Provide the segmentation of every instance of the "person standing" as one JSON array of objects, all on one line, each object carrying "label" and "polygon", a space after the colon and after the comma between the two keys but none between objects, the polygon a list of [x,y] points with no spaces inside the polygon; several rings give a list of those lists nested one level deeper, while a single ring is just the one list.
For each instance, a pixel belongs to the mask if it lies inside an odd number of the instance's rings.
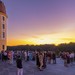
[{"label": "person standing", "polygon": [[23,75],[23,69],[21,56],[17,56],[16,62],[17,68],[17,75]]},{"label": "person standing", "polygon": [[66,52],[63,52],[63,54],[64,66],[67,67],[67,56]]},{"label": "person standing", "polygon": [[43,69],[43,62],[44,56],[43,52],[39,52],[39,57],[40,67],[39,68],[41,72]]},{"label": "person standing", "polygon": [[73,64],[74,60],[74,52],[71,52],[70,55],[70,60],[71,66]]},{"label": "person standing", "polygon": [[4,51],[1,51],[1,60],[4,61]]},{"label": "person standing", "polygon": [[44,53],[43,57],[44,55],[43,60],[43,69],[47,68],[46,67],[47,58],[47,54],[45,50]]},{"label": "person standing", "polygon": [[12,58],[12,54],[10,50],[8,53],[8,59],[9,59],[8,63],[11,64],[12,64],[12,60],[11,62]]},{"label": "person standing", "polygon": [[27,61],[27,52],[25,50],[24,55],[25,61]]},{"label": "person standing", "polygon": [[70,62],[70,55],[68,51],[67,53],[67,68],[69,66]]},{"label": "person standing", "polygon": [[7,53],[8,52],[4,51],[4,59],[6,62],[7,58]]},{"label": "person standing", "polygon": [[51,64],[51,52],[49,50],[47,53],[48,63]]},{"label": "person standing", "polygon": [[54,51],[52,54],[53,64],[56,64],[56,55]]},{"label": "person standing", "polygon": [[11,64],[13,64],[13,61],[14,53],[15,52],[11,51]]},{"label": "person standing", "polygon": [[38,69],[40,67],[39,56],[39,52],[36,51],[35,54],[36,52],[36,65]]}]

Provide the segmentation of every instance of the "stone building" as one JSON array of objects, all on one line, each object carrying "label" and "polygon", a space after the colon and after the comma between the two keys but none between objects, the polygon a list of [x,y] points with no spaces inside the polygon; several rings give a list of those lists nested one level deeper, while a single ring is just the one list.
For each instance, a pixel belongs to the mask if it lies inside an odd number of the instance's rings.
[{"label": "stone building", "polygon": [[5,50],[7,49],[7,45],[6,47],[7,44],[6,45],[7,40],[7,18],[6,9],[4,3],[0,0],[0,51]]}]

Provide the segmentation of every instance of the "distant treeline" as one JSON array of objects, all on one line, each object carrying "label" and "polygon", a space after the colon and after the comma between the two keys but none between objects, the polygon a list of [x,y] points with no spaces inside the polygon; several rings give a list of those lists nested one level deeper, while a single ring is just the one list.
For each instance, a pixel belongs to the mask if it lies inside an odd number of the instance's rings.
[{"label": "distant treeline", "polygon": [[40,51],[45,50],[46,51],[50,51],[48,50],[53,51],[58,51],[56,52],[63,51],[74,51],[75,53],[75,43],[68,43],[70,44],[62,43],[64,44],[60,44],[57,46],[53,44],[49,44],[41,45],[25,45],[13,46],[9,46],[8,45],[7,50],[16,50],[14,51],[19,50],[27,50],[30,51],[28,50],[33,51],[37,50]]}]

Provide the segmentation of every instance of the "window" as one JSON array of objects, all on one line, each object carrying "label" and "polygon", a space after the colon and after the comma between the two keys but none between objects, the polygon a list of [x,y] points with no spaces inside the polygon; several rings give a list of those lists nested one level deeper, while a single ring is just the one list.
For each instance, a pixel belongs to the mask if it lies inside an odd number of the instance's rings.
[{"label": "window", "polygon": [[5,17],[3,15],[3,21],[5,21]]},{"label": "window", "polygon": [[5,49],[5,45],[2,45],[2,49],[4,50]]},{"label": "window", "polygon": [[3,38],[5,38],[5,32],[3,32]]},{"label": "window", "polygon": [[4,24],[2,25],[3,29],[5,29],[5,25]]}]

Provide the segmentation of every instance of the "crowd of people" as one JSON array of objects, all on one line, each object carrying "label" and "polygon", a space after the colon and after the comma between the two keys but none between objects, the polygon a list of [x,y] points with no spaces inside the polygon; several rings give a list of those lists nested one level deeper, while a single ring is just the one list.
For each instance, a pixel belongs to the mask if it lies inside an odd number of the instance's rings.
[{"label": "crowd of people", "polygon": [[67,67],[70,65],[74,65],[73,64],[75,61],[75,53],[73,52],[61,52],[60,55],[60,59],[61,57],[64,61],[64,66]]},{"label": "crowd of people", "polygon": [[0,58],[2,62],[6,62],[6,61],[10,64],[15,64],[12,62],[16,61],[16,66],[18,70],[18,75],[23,75],[23,66],[22,61],[28,62],[29,61],[35,61],[36,63],[37,68],[41,71],[43,71],[47,66],[47,64],[56,64],[56,58],[59,56],[63,61],[64,59],[64,66],[67,67],[71,64],[72,65],[75,60],[75,53],[73,52],[60,52],[58,56],[56,53],[57,52],[51,51],[4,51],[0,52]]},{"label": "crowd of people", "polygon": [[47,51],[49,52],[43,51],[44,52],[40,51],[38,52],[36,52],[36,64],[40,71],[41,71],[46,68],[46,64],[48,61],[49,65],[51,63],[56,64],[56,53],[55,52]]}]

